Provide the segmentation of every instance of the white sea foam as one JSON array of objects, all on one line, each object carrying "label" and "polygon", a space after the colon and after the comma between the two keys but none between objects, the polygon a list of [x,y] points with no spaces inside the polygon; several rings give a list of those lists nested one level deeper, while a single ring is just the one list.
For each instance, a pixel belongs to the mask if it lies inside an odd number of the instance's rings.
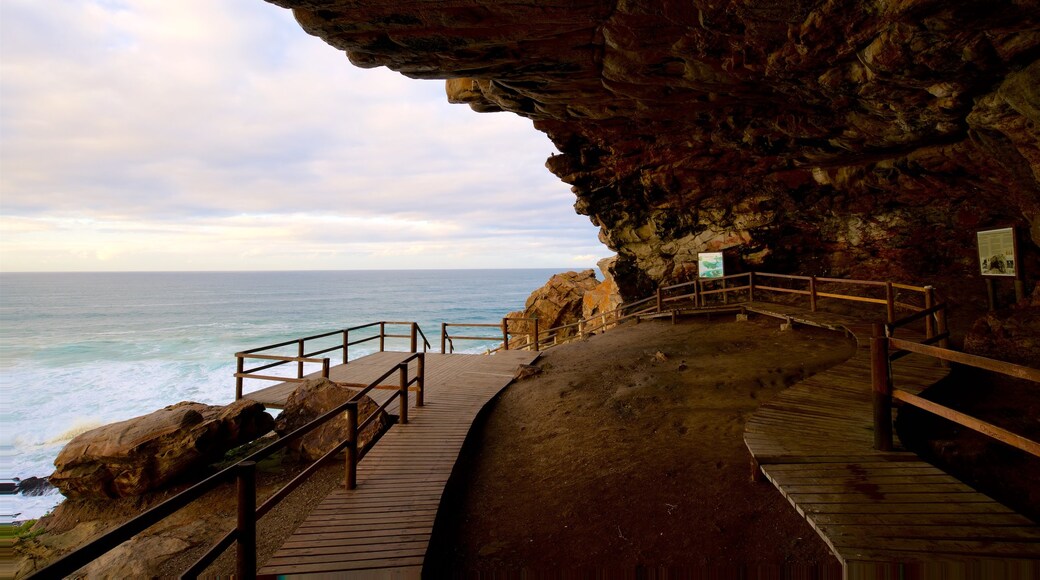
[{"label": "white sea foam", "polygon": [[[0,274],[0,383],[6,406],[0,409],[2,460],[0,478],[47,476],[53,471],[53,461],[64,444],[87,428],[139,416],[183,400],[225,405],[234,399],[234,351],[381,320],[418,320],[432,343],[438,343],[439,322],[490,322],[519,307],[529,292],[543,284],[553,270],[505,271],[325,272],[168,274]],[[25,518],[38,518],[60,501],[60,493],[40,496],[6,496],[1,512]],[[465,343],[456,352],[483,353],[487,347],[482,343]],[[351,359],[371,350],[370,343],[351,347]],[[482,287],[482,292],[459,294],[459,287]],[[258,383],[246,386],[250,391],[268,385]]]}]

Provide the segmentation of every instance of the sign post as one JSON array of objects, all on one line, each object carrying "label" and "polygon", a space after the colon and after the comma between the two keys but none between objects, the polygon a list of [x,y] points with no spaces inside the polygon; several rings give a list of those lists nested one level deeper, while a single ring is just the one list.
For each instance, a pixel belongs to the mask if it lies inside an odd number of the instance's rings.
[{"label": "sign post", "polygon": [[997,278],[1010,278],[1014,280],[1016,300],[1022,301],[1025,296],[1025,288],[1022,276],[1022,270],[1018,257],[1016,229],[1012,226],[978,231],[977,236],[978,257],[981,275],[985,277],[990,311],[995,310],[997,306],[995,282]]},{"label": "sign post", "polygon": [[724,276],[723,256],[723,252],[708,252],[704,253],[698,253],[698,276],[701,278],[720,278]]}]

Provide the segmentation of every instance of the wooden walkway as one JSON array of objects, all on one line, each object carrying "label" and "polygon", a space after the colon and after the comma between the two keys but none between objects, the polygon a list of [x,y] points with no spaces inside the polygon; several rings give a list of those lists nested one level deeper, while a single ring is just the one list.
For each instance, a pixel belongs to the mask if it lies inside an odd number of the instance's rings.
[{"label": "wooden walkway", "polygon": [[[333,575],[338,578],[419,578],[442,493],[471,426],[480,410],[512,380],[519,365],[532,363],[540,353],[527,351],[502,351],[494,355],[426,354],[426,406],[409,410],[409,424],[393,426],[358,465],[358,486],[356,490],[336,489],[323,500],[271,558],[260,567],[260,576]],[[333,380],[361,382],[371,381],[409,354],[384,352],[330,369]],[[279,397],[278,386],[247,396],[260,400]],[[377,399],[391,393],[374,391]]]},{"label": "wooden walkway", "polygon": [[[850,318],[771,304],[752,303],[747,310],[830,328],[845,329],[857,339],[858,349],[848,361],[794,385],[760,407],[745,426],[745,443],[767,477],[821,536],[842,563],[846,578],[919,577],[1040,578],[1040,526],[906,451],[880,452],[873,449],[870,347],[871,326]],[[948,374],[934,359],[910,355],[893,363],[896,384],[902,389],[919,392]]]}]

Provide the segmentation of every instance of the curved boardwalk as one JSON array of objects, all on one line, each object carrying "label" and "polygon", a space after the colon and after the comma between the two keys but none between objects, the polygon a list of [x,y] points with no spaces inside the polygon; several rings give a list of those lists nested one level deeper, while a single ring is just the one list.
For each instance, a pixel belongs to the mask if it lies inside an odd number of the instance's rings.
[{"label": "curved boardwalk", "polygon": [[[419,578],[441,496],[466,436],[479,411],[513,379],[518,365],[532,363],[540,353],[525,351],[503,351],[494,355],[426,354],[426,405],[409,409],[409,424],[391,427],[359,464],[357,489],[351,491],[341,487],[331,492],[260,569],[260,576],[324,575],[339,578]],[[370,373],[373,378],[408,353],[376,353],[371,360],[386,359],[386,365],[344,365],[340,372]]]},{"label": "curved boardwalk", "polygon": [[[873,419],[869,338],[872,332],[871,325],[846,317],[769,304],[750,304],[747,310],[780,317],[790,316],[794,321],[852,332],[858,344],[857,352],[846,362],[796,384],[761,406],[745,426],[745,443],[765,475],[813,527],[841,561],[847,578],[928,578],[932,577],[1005,578],[1040,578],[1040,526],[906,451],[880,452],[873,449]],[[906,390],[922,390],[947,375],[934,359],[911,355],[892,363],[896,384]]]}]

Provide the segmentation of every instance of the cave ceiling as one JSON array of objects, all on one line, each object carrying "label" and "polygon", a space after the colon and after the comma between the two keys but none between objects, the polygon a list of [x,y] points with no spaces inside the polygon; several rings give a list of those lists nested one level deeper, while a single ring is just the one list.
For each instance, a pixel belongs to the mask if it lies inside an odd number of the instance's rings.
[{"label": "cave ceiling", "polygon": [[1040,263],[1040,1],[841,1],[775,0],[658,1],[342,0],[271,0],[293,11],[303,29],[341,50],[359,67],[385,66],[415,79],[446,79],[447,98],[482,112],[506,111],[529,118],[559,149],[545,164],[576,193],[575,209],[599,226],[601,241],[619,254],[613,269],[626,296],[644,295],[660,282],[688,279],[696,270],[697,252],[725,250],[728,268],[950,284],[976,275],[975,230],[1002,225],[1019,226],[1021,253],[1036,275]]}]

